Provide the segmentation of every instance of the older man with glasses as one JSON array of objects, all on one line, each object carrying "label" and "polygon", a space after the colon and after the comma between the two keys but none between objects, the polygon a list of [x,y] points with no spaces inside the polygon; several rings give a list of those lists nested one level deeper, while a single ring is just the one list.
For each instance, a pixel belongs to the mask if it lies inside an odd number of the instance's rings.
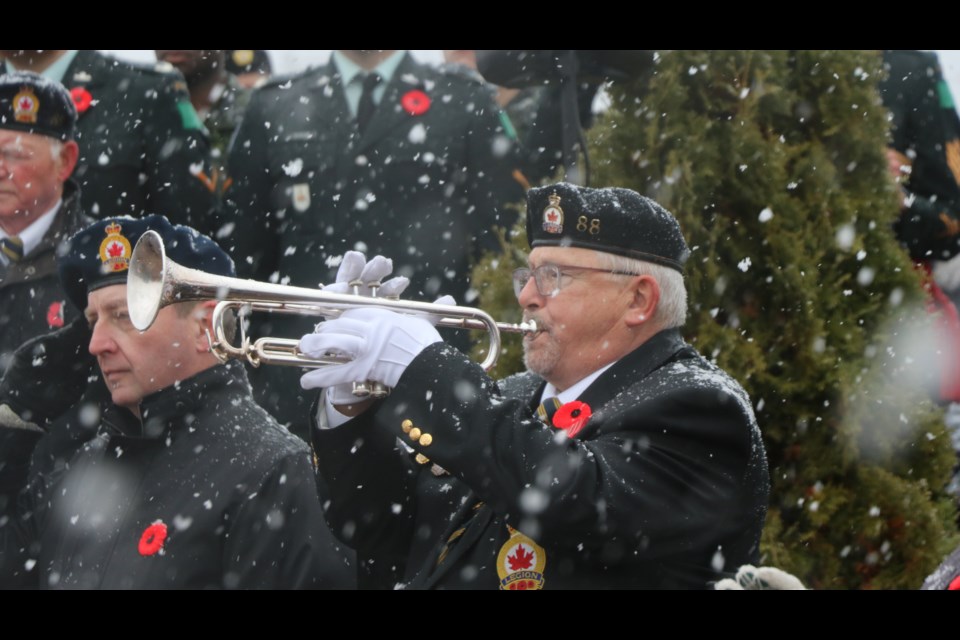
[{"label": "older man with glasses", "polygon": [[329,490],[328,517],[335,533],[359,551],[362,584],[373,587],[538,589],[543,588],[700,588],[756,559],[769,488],[765,454],[749,398],[739,384],[684,342],[679,331],[687,311],[682,269],[689,251],[674,217],[655,202],[626,189],[588,189],[560,183],[528,192],[527,231],[532,246],[528,267],[514,272],[514,286],[526,320],[536,322],[536,331],[523,338],[527,372],[495,383],[475,364],[443,342],[428,319],[376,309],[357,309],[324,324],[300,342],[308,356],[336,352],[353,357],[352,363],[310,372],[302,380],[304,387],[340,388],[352,380],[374,380],[394,389],[386,399],[338,405],[344,394],[326,392],[313,436],[321,473]]}]

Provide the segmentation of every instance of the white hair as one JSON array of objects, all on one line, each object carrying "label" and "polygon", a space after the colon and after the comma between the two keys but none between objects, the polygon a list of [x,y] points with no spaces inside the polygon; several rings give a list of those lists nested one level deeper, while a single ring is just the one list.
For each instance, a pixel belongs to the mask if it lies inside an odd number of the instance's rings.
[{"label": "white hair", "polygon": [[660,298],[652,319],[659,323],[663,329],[679,327],[685,323],[687,312],[687,293],[682,273],[672,268],[653,263],[604,252],[597,252],[601,267],[613,271],[619,271],[632,274],[651,276],[657,281],[660,289]]},{"label": "white hair", "polygon": [[49,147],[52,159],[55,161],[59,161],[60,157],[63,147],[62,141],[55,139],[51,139],[49,142]]}]

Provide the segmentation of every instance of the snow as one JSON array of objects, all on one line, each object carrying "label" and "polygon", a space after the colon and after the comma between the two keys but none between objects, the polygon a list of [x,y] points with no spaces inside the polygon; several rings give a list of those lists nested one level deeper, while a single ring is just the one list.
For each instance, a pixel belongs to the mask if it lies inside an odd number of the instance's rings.
[{"label": "snow", "polygon": [[855,239],[855,230],[852,224],[846,224],[838,227],[835,237],[835,241],[838,247],[839,248],[845,251],[850,250]]},{"label": "snow", "polygon": [[303,160],[300,158],[296,158],[281,166],[285,174],[290,177],[295,177],[299,176],[303,168]]},{"label": "snow", "polygon": [[421,144],[426,140],[427,134],[425,126],[421,123],[416,123],[410,130],[408,134],[408,140],[413,144]]}]

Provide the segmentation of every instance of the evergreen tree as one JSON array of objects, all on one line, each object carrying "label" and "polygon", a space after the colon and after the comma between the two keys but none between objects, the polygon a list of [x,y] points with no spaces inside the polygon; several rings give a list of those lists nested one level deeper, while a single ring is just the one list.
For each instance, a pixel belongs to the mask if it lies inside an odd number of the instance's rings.
[{"label": "evergreen tree", "polygon": [[[595,186],[626,186],[655,199],[677,215],[693,253],[685,271],[692,304],[685,332],[692,344],[739,380],[751,395],[768,451],[773,489],[763,544],[764,562],[791,571],[812,587],[916,588],[957,541],[953,502],[943,491],[954,459],[940,413],[917,382],[930,364],[912,338],[930,332],[918,275],[893,235],[892,224],[899,212],[884,158],[887,120],[875,88],[883,69],[878,52],[772,51],[672,51],[659,53],[650,84],[611,86],[612,107],[591,135]],[[483,306],[499,319],[517,307],[508,280],[526,246],[519,235],[504,254],[490,257],[475,270]],[[498,374],[520,365],[513,346]]]}]

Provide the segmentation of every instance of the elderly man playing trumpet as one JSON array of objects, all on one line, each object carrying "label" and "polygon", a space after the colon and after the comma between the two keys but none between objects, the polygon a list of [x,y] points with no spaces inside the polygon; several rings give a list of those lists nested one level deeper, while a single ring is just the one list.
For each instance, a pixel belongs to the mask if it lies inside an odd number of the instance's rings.
[{"label": "elderly man playing trumpet", "polygon": [[[765,455],[749,399],[738,383],[698,354],[678,333],[687,312],[682,267],[689,252],[675,218],[656,203],[626,189],[587,189],[563,183],[531,190],[528,195],[529,266],[514,273],[515,289],[526,320],[537,325],[523,340],[528,372],[496,383],[481,368],[442,342],[429,318],[367,308],[347,312],[301,340],[301,349],[309,356],[337,353],[353,357],[352,363],[315,370],[302,377],[304,388],[326,388],[313,439],[329,501],[327,517],[335,533],[359,552],[361,585],[377,587],[538,589],[543,588],[700,588],[756,559],[769,486]],[[355,379],[393,387],[386,399],[353,403],[343,389]]]}]

